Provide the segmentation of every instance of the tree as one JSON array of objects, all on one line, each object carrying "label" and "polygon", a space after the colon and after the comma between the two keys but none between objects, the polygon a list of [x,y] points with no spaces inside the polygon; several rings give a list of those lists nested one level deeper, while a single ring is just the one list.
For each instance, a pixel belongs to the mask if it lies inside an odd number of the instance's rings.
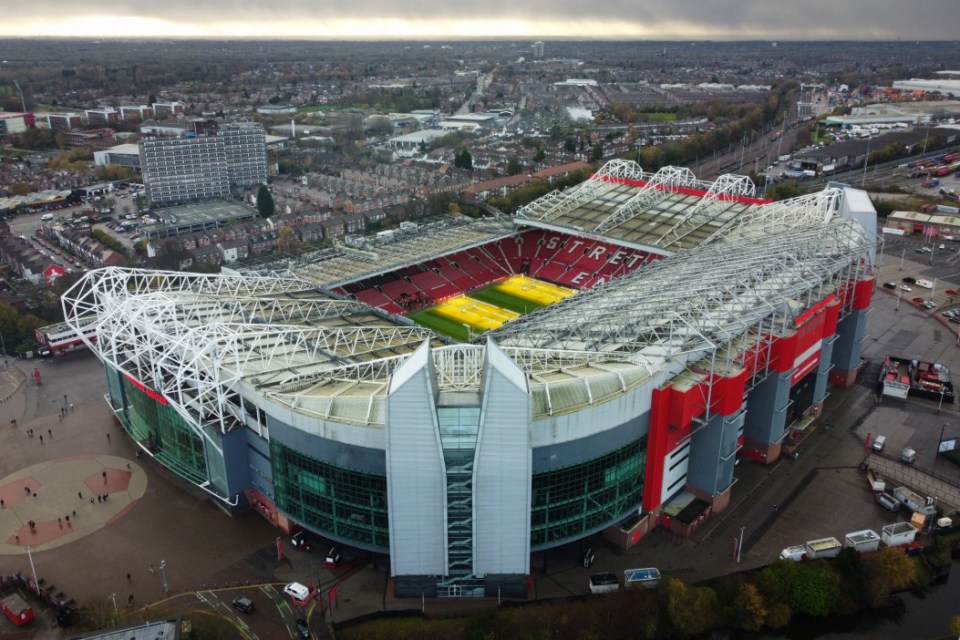
[{"label": "tree", "polygon": [[275,212],[275,204],[269,189],[266,185],[261,185],[259,188],[256,199],[256,206],[261,217],[268,218],[272,216]]},{"label": "tree", "polygon": [[541,148],[539,148],[533,153],[532,160],[536,163],[540,163],[545,159],[546,155],[545,151]]},{"label": "tree", "polygon": [[508,161],[507,170],[507,175],[511,176],[520,174],[522,172],[523,168],[519,158],[516,156],[511,156]]},{"label": "tree", "polygon": [[836,602],[840,594],[837,576],[826,566],[801,565],[793,584],[790,596],[790,603],[795,611],[814,617],[823,617],[834,612]]},{"label": "tree", "polygon": [[590,157],[592,162],[597,162],[603,159],[604,155],[604,151],[602,143],[597,142],[591,149],[591,153]]},{"label": "tree", "polygon": [[750,631],[757,631],[763,628],[769,612],[759,591],[753,583],[745,582],[739,587],[734,603],[735,607],[742,613],[739,623],[740,628]]},{"label": "tree", "polygon": [[466,148],[462,148],[459,152],[455,153],[454,160],[454,167],[462,169],[469,170],[473,170],[473,163],[472,156]]},{"label": "tree", "polygon": [[284,226],[279,229],[277,244],[277,249],[279,253],[284,253],[295,249],[299,247],[301,241],[297,237],[292,228],[288,226]]},{"label": "tree", "polygon": [[917,577],[916,565],[901,548],[885,547],[864,562],[871,604],[876,607],[885,604],[891,594],[909,588],[915,584]]},{"label": "tree", "polygon": [[710,587],[691,587],[681,580],[674,578],[669,578],[664,581],[662,589],[666,602],[667,614],[671,622],[681,635],[697,635],[705,632],[712,628],[717,621],[717,600],[715,592]]}]

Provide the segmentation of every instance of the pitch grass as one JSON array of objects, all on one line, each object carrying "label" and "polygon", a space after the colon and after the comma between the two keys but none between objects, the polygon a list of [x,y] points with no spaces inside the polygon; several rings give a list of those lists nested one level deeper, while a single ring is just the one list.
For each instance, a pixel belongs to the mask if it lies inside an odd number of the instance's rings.
[{"label": "pitch grass", "polygon": [[464,325],[453,320],[439,315],[430,309],[426,309],[409,314],[406,316],[418,324],[460,342],[466,342],[471,338],[470,333]]},{"label": "pitch grass", "polygon": [[533,301],[522,299],[496,289],[496,285],[467,293],[467,296],[487,303],[496,306],[525,315],[537,310],[543,306]]}]

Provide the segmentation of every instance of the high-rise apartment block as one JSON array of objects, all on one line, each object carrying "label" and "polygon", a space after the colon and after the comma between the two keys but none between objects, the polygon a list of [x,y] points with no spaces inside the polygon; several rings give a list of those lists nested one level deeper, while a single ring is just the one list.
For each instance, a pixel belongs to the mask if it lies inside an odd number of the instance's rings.
[{"label": "high-rise apartment block", "polygon": [[152,205],[168,204],[229,196],[233,188],[241,188],[267,183],[266,149],[263,127],[257,123],[238,123],[224,125],[206,135],[166,138],[146,138],[140,142],[140,158],[148,199]]}]

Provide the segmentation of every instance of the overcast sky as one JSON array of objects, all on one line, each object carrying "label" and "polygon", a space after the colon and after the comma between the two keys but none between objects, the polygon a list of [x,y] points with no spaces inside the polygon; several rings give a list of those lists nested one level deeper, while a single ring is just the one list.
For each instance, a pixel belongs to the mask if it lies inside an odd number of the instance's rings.
[{"label": "overcast sky", "polygon": [[745,39],[798,40],[836,39],[865,40],[952,40],[960,37],[960,2],[953,0],[609,0],[596,5],[582,0],[490,0],[462,2],[455,0],[356,0],[352,1],[284,0],[41,0],[3,2],[0,36],[224,37],[231,38],[263,37],[337,39],[446,39],[496,37],[513,38],[706,39]]}]

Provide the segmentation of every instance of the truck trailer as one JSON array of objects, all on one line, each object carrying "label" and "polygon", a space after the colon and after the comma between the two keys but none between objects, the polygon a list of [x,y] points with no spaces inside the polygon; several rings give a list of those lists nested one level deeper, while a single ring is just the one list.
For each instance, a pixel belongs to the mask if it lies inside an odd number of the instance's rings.
[{"label": "truck trailer", "polygon": [[808,541],[806,544],[806,554],[808,559],[832,558],[837,556],[843,547],[837,539],[832,537]]},{"label": "truck trailer", "polygon": [[624,584],[625,588],[633,588],[637,587],[652,588],[659,586],[661,575],[657,568],[640,568],[638,569],[628,569],[624,571]]},{"label": "truck trailer", "polygon": [[616,592],[621,588],[616,574],[607,572],[609,573],[600,573],[591,575],[589,579],[589,591],[594,594]]},{"label": "truck trailer", "polygon": [[873,530],[868,529],[859,531],[847,533],[844,540],[844,547],[851,547],[860,552],[874,551],[878,550],[881,540],[880,536]]},{"label": "truck trailer", "polygon": [[884,545],[891,547],[901,546],[913,543],[917,532],[916,528],[907,522],[898,522],[882,527],[881,532],[881,539]]}]

